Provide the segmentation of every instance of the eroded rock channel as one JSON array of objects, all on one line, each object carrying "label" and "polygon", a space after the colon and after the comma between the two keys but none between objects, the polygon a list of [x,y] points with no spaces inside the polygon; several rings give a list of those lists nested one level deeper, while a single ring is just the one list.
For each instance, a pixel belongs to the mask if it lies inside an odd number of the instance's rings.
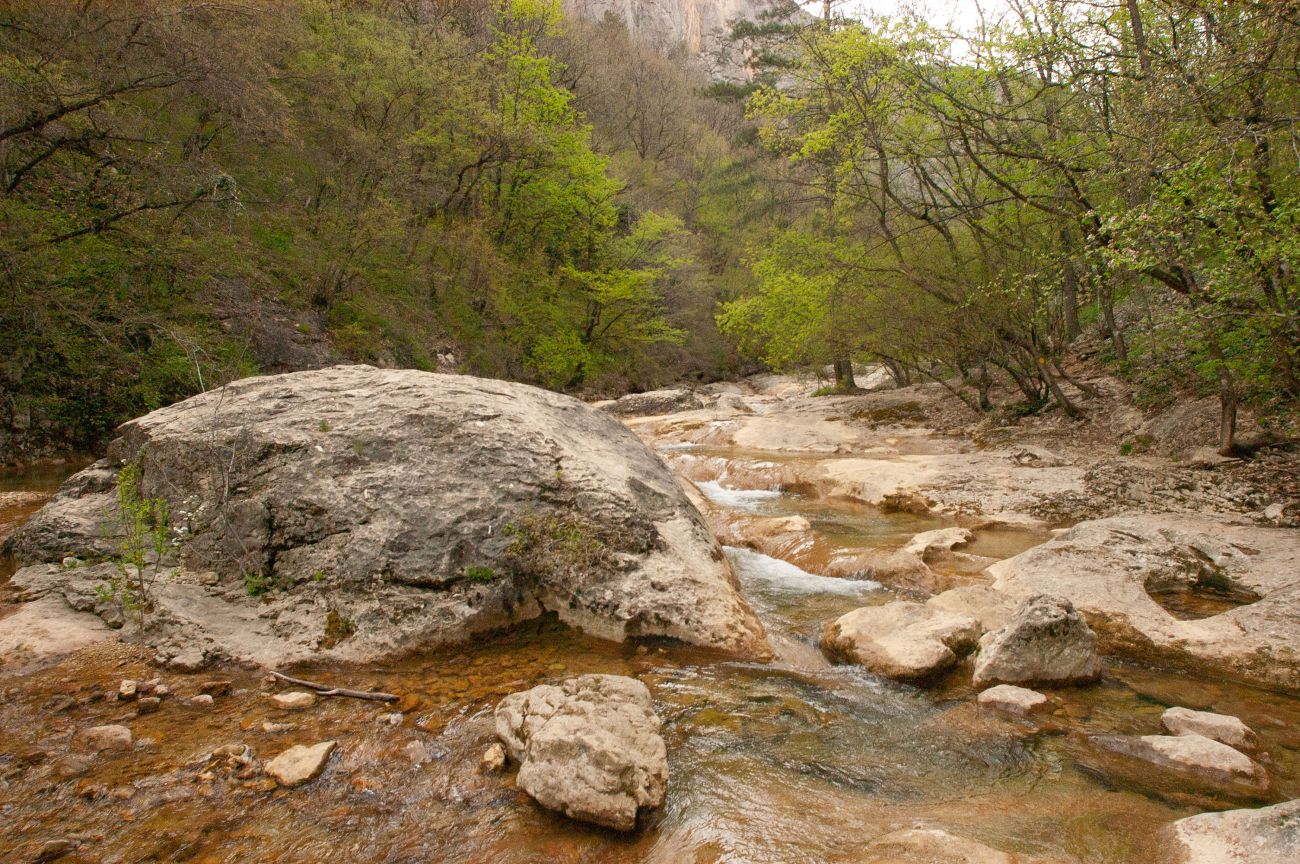
[{"label": "eroded rock channel", "polygon": [[[861,400],[804,400],[799,382],[765,381],[728,394],[641,400],[664,415],[617,420],[580,404],[499,382],[351,369],[316,373],[310,387],[261,378],[188,416],[178,405],[129,425],[107,461],[78,475],[16,535],[17,576],[0,622],[0,783],[4,786],[2,860],[310,862],[345,854],[355,861],[839,862],[886,861],[1144,862],[1220,849],[1284,849],[1287,841],[1300,782],[1297,532],[1222,513],[1073,511],[1062,519],[1060,500],[1088,492],[1086,458],[1035,446],[981,447]],[[141,465],[141,497],[166,497],[187,538],[143,565],[158,572],[157,615],[140,631],[100,588],[119,567],[121,462]],[[1239,599],[1195,617],[1171,613],[1152,593],[1206,585]],[[269,670],[397,699],[389,702],[324,695],[267,675]],[[30,495],[14,506],[13,522],[32,512]],[[213,450],[237,457],[210,472]],[[529,524],[552,536],[519,542]],[[676,478],[626,428],[663,456]]]}]

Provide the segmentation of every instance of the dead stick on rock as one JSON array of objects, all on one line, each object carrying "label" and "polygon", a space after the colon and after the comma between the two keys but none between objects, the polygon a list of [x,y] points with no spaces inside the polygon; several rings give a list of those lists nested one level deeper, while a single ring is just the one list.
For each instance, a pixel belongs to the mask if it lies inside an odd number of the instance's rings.
[{"label": "dead stick on rock", "polygon": [[311,689],[321,696],[340,696],[374,701],[391,702],[398,701],[400,697],[394,694],[375,691],[361,691],[335,687],[288,676],[273,670],[269,670],[271,675],[286,682]]}]

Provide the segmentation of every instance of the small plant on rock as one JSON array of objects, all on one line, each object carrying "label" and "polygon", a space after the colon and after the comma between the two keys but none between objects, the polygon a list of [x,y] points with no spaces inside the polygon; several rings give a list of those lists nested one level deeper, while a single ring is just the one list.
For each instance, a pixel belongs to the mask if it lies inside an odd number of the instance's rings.
[{"label": "small plant on rock", "polygon": [[153,588],[160,575],[164,558],[169,550],[169,509],[167,501],[161,498],[144,498],[140,491],[142,470],[138,462],[123,466],[117,477],[117,494],[123,532],[113,559],[119,573],[95,588],[100,600],[117,608],[123,620],[133,619],[137,625],[141,625],[145,614],[154,607]]}]

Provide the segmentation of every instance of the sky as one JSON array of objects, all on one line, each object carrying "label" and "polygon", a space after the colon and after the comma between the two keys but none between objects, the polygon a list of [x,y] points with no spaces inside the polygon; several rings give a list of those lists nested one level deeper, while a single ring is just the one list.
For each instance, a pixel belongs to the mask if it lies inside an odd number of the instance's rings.
[{"label": "sky", "polygon": [[[981,9],[990,22],[1006,11],[1006,0],[836,0],[836,7],[844,14],[856,15],[873,12],[878,14],[895,15],[905,9],[919,11],[930,23],[943,27],[948,27],[958,32],[970,32],[977,26]],[[822,0],[807,0],[804,5],[816,14],[820,14]]]}]

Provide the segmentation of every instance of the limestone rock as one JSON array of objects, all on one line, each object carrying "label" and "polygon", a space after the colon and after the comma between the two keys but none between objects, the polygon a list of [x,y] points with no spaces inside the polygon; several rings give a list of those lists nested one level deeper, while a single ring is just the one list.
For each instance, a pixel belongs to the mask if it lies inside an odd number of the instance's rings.
[{"label": "limestone rock", "polygon": [[317,698],[315,694],[305,691],[291,691],[286,693],[275,694],[270,697],[277,707],[288,710],[302,710],[316,705]]},{"label": "limestone rock", "polygon": [[1155,767],[1230,791],[1245,791],[1262,794],[1270,788],[1270,779],[1265,769],[1249,757],[1226,745],[1197,734],[1185,734],[1174,736],[1153,735],[1147,736],[1091,736],[1088,741],[1099,749],[1145,762]]},{"label": "limestone rock", "polygon": [[881,675],[903,681],[920,681],[949,669],[974,648],[979,635],[978,623],[971,617],[946,612],[908,601],[896,601],[880,606],[864,607],[850,612],[827,625],[823,633],[822,646],[827,653],[860,664]]},{"label": "limestone rock", "polygon": [[1227,745],[1243,752],[1249,752],[1257,749],[1258,741],[1256,733],[1238,718],[1233,716],[1189,709],[1181,707],[1171,707],[1165,711],[1161,718],[1162,724],[1169,733],[1175,735],[1198,734]]},{"label": "limestone rock", "polygon": [[891,832],[868,843],[861,858],[857,859],[864,864],[1014,864],[1014,859],[1005,853],[969,839],[957,836],[940,829],[923,829],[915,828]]},{"label": "limestone rock", "polygon": [[264,771],[281,786],[295,787],[314,779],[322,773],[338,742],[330,740],[310,746],[296,745],[286,750],[265,764]]},{"label": "limestone rock", "polygon": [[914,536],[907,544],[902,547],[902,552],[916,555],[923,560],[927,560],[941,553],[950,551],[955,547],[968,543],[972,537],[972,532],[964,528],[954,527],[923,532]]},{"label": "limestone rock", "polygon": [[1100,676],[1101,666],[1096,650],[1096,636],[1067,599],[1048,595],[1036,595],[1025,600],[1004,627],[982,636],[973,676],[975,685],[998,683],[1023,684],[1067,684],[1094,681]]},{"label": "limestone rock", "polygon": [[521,764],[515,783],[544,807],[565,813],[569,817],[625,831],[634,829],[639,810],[658,807],[663,803],[668,775],[666,749],[647,687],[635,679],[610,675],[586,675],[566,680],[559,686],[543,685],[505,697],[495,711],[496,731],[511,758]]},{"label": "limestone rock", "polygon": [[109,751],[127,751],[131,749],[133,744],[132,734],[129,728],[121,725],[104,725],[84,729],[77,733],[77,742],[86,749],[96,752]]},{"label": "limestone rock", "polygon": [[703,399],[693,391],[685,389],[666,389],[634,394],[629,394],[604,405],[603,410],[616,415],[646,416],[667,414],[701,408],[705,403]]},{"label": "limestone rock", "polygon": [[499,741],[489,746],[480,758],[479,769],[481,773],[498,773],[505,768],[507,759],[505,749]]},{"label": "limestone rock", "polygon": [[1300,799],[1269,807],[1206,813],[1179,820],[1172,825],[1171,831],[1181,854],[1182,864],[1292,864],[1300,859]]},{"label": "limestone rock", "polygon": [[936,595],[926,600],[926,605],[933,608],[954,613],[969,615],[975,618],[983,632],[996,630],[1005,625],[1015,611],[1018,605],[1015,599],[984,585],[968,585],[954,588]]},{"label": "limestone rock", "polygon": [[[12,538],[19,563],[54,562],[114,535],[116,473],[124,463],[140,463],[142,495],[167,498],[174,521],[189,531],[155,587],[155,610],[145,636],[157,649],[160,662],[189,667],[225,658],[278,666],[305,659],[371,661],[413,648],[466,641],[476,633],[554,612],[567,622],[609,640],[660,635],[756,658],[771,655],[761,625],[740,594],[729,563],[663,462],[614,417],[566,396],[515,383],[405,370],[342,366],[245,380],[164,408],[122,426],[105,459],[75,477]],[[107,616],[113,611],[96,592],[112,565],[73,568],[25,566],[12,580],[29,594],[61,596],[73,607]],[[276,589],[250,598],[242,575],[261,572]],[[562,547],[554,537],[576,535],[591,542]]]},{"label": "limestone rock", "polygon": [[[1099,636],[1101,650],[1175,665],[1283,689],[1300,690],[1300,617],[1295,614],[1295,597],[1300,588],[1300,531],[1233,524],[1207,517],[1178,514],[1134,514],[1080,523],[1063,535],[986,569],[997,591],[1019,598],[1047,592],[1068,598]],[[1210,597],[1237,596],[1245,605],[1225,605],[1220,613],[1198,618],[1177,617],[1156,601],[1172,592],[1207,592]]]},{"label": "limestone rock", "polygon": [[1027,716],[1047,708],[1050,704],[1048,699],[1044,694],[1025,688],[1005,684],[995,686],[982,691],[976,699],[979,703],[1005,712],[1022,716]]}]

